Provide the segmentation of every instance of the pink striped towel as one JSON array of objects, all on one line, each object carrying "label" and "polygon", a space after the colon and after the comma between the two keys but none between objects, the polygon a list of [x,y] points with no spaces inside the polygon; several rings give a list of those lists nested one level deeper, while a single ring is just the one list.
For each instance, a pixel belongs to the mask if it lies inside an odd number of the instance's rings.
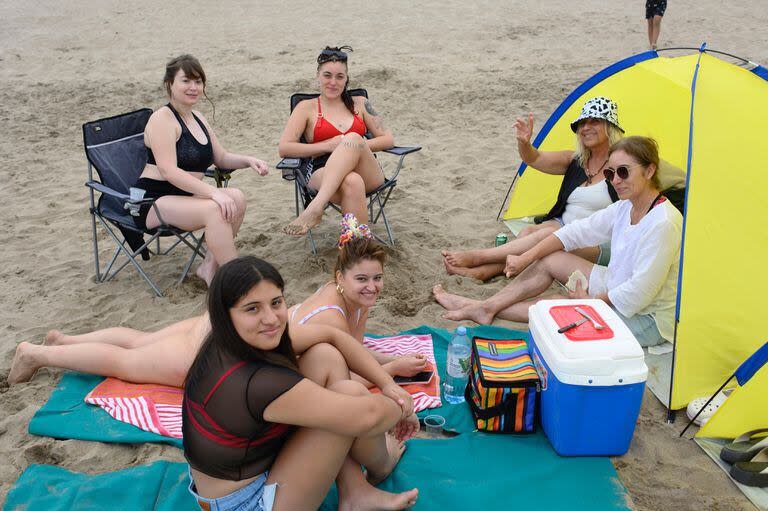
[{"label": "pink striped towel", "polygon": [[[143,430],[174,438],[182,438],[182,418],[181,407],[183,395],[183,389],[155,384],[135,384],[108,377],[85,396],[85,402],[102,408],[117,420],[131,424]],[[436,367],[431,335],[401,335],[387,338],[364,338],[364,345],[378,352],[395,356],[417,353],[425,354],[433,369]],[[407,385],[403,387],[413,396],[415,411],[441,406],[439,379],[436,373],[433,379],[428,385]]]},{"label": "pink striped towel", "polygon": [[[418,353],[424,354],[431,365],[431,369],[435,370],[436,366],[431,335],[419,335],[407,334],[397,336],[378,338],[364,337],[364,345],[372,350],[388,355],[397,356]],[[414,408],[416,412],[426,409],[440,407],[442,404],[440,398],[440,380],[436,370],[435,375],[430,383],[426,385],[406,385],[402,387],[412,395],[414,402]]]},{"label": "pink striped towel", "polygon": [[182,420],[181,407],[183,396],[183,390],[179,388],[153,384],[135,384],[112,378],[107,378],[93,389],[85,398],[85,402],[102,408],[117,420],[131,424],[143,430],[174,438],[182,438]]}]

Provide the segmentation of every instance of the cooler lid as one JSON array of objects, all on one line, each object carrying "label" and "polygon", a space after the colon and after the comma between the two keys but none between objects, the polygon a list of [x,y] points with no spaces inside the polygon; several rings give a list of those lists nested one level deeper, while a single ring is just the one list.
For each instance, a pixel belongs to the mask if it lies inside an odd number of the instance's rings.
[{"label": "cooler lid", "polygon": [[[630,372],[641,371],[645,368],[643,351],[631,332],[611,307],[601,300],[595,299],[571,300],[541,300],[529,308],[529,325],[536,344],[553,370],[573,375],[609,375],[627,371]],[[558,320],[562,323],[567,319],[576,317],[573,313],[573,306],[579,306],[589,314],[593,311],[598,314],[607,328],[602,330],[595,330],[589,322],[584,323],[585,328],[575,331],[557,332],[560,327]]]}]

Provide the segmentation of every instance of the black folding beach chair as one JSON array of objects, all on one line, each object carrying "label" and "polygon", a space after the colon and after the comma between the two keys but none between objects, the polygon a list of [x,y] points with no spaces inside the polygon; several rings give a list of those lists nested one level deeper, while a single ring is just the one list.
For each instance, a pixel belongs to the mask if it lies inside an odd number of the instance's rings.
[{"label": "black folding beach chair", "polygon": [[[134,189],[132,197],[131,185],[136,182],[146,163],[147,158],[142,133],[153,110],[146,108],[129,113],[85,123],[83,127],[84,146],[88,164],[88,180],[85,185],[89,188],[96,278],[99,283],[110,280],[129,264],[134,267],[159,297],[163,293],[144,270],[138,259],[149,260],[151,254],[166,255],[180,245],[188,247],[192,252],[184,268],[179,282],[183,281],[197,256],[205,257],[204,235],[199,236],[163,223],[151,232],[138,227],[134,220],[141,204],[153,204],[155,199],[144,199],[140,190]],[[97,220],[118,246],[103,272],[100,265],[97,230],[96,226]],[[226,186],[230,176],[229,171],[218,169],[209,169],[205,174],[215,179],[218,186]],[[171,247],[161,250],[160,237],[174,237]],[[115,268],[119,254],[125,255],[128,259]],[[94,180],[93,168],[98,173],[98,180]],[[163,220],[158,210],[158,217]],[[150,247],[155,242],[154,250]],[[96,191],[99,195],[96,202]]]},{"label": "black folding beach chair", "polygon": [[[421,150],[421,146],[413,146],[409,147],[395,147],[382,151],[400,157],[394,170],[385,180],[381,186],[367,193],[369,216],[371,224],[376,224],[381,217],[387,233],[388,242],[375,233],[373,233],[378,240],[386,244],[394,245],[394,237],[386,214],[385,207],[397,183],[398,176],[402,168],[405,156]],[[311,171],[312,158],[283,158],[276,167],[281,170],[283,179],[294,182],[296,215],[306,208],[316,195],[317,191],[309,187],[308,176]],[[316,98],[320,95],[316,93],[295,93],[290,98],[290,112],[302,101]],[[360,96],[368,98],[367,90],[359,88],[348,91],[353,96]],[[317,255],[317,250],[311,229],[307,234],[310,241],[312,252]],[[330,206],[341,214],[341,209],[339,205],[330,202],[326,207]],[[366,132],[366,137],[371,138],[371,134]]]}]

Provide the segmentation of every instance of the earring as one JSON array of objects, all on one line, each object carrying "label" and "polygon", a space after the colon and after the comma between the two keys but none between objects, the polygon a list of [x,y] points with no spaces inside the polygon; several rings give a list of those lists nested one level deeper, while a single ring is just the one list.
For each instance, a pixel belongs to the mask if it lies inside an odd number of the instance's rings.
[{"label": "earring", "polygon": [[343,287],[338,283],[337,282],[336,287],[337,292],[339,295],[343,295],[344,291]]}]

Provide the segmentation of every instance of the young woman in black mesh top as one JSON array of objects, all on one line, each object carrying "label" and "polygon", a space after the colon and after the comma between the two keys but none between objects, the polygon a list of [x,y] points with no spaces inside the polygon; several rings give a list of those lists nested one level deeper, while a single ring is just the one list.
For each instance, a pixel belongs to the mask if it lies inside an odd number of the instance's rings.
[{"label": "young woman in black mesh top", "polygon": [[[389,476],[404,450],[403,442],[419,428],[410,398],[354,338],[328,326],[302,325],[287,331],[287,310],[284,302],[282,277],[270,264],[254,257],[240,257],[222,266],[212,280],[208,297],[211,330],[191,367],[186,382],[183,409],[184,448],[192,479],[190,489],[203,509],[286,510],[317,509],[335,479],[339,490],[339,509],[404,509],[414,504],[418,493],[416,489],[399,494],[388,493],[371,486]],[[382,394],[371,394],[360,384],[349,380],[350,369],[380,386]]]}]

